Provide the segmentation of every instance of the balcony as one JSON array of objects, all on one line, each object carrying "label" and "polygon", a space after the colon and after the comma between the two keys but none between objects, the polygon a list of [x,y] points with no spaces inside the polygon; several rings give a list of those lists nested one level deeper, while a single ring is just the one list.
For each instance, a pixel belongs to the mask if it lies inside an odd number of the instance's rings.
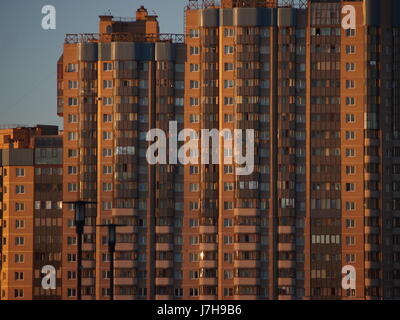
[{"label": "balcony", "polygon": [[174,283],[174,279],[172,278],[164,278],[156,277],[155,280],[155,285],[158,286],[166,286],[173,285]]},{"label": "balcony", "polygon": [[114,264],[115,268],[126,269],[136,267],[137,263],[136,261],[128,260],[115,260]]},{"label": "balcony", "polygon": [[281,286],[295,286],[296,284],[296,279],[294,278],[278,278],[278,285]]},{"label": "balcony", "polygon": [[296,249],[296,244],[294,243],[278,243],[278,251],[295,251]]},{"label": "balcony", "polygon": [[120,278],[116,277],[114,281],[114,285],[128,286],[132,286],[137,284],[137,278]]},{"label": "balcony", "polygon": [[260,284],[260,280],[259,282],[258,278],[241,278],[235,277],[234,280],[234,284],[235,286],[240,285],[253,286],[253,285],[255,286]]},{"label": "balcony", "polygon": [[278,263],[278,268],[287,269],[292,269],[296,268],[296,261],[286,260],[279,260]]}]

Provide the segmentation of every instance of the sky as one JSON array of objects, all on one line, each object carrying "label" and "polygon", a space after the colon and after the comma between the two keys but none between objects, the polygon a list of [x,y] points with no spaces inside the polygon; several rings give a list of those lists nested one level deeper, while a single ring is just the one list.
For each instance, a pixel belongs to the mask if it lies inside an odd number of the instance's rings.
[{"label": "sky", "polygon": [[[56,106],[56,81],[57,61],[62,53],[65,33],[98,33],[98,16],[109,12],[116,17],[135,17],[136,9],[143,5],[147,8],[150,14],[156,13],[159,17],[161,33],[183,33],[185,0],[2,0],[0,6],[0,125],[16,124],[25,125],[47,124],[62,125],[61,118],[57,117]],[[56,30],[43,30],[41,25],[43,17],[42,7],[46,5],[53,5],[56,10]]]}]

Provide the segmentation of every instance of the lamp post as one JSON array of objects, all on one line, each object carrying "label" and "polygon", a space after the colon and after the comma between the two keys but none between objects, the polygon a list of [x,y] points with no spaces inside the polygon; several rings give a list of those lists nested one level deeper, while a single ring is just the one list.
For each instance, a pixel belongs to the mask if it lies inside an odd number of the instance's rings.
[{"label": "lamp post", "polygon": [[108,229],[108,249],[110,256],[110,301],[114,300],[114,256],[116,244],[116,227],[120,226],[124,226],[125,225],[109,224],[105,224],[101,225],[98,225],[98,227],[107,227]]},{"label": "lamp post", "polygon": [[84,231],[86,212],[86,204],[93,204],[97,202],[86,201],[82,201],[65,201],[64,203],[74,204],[75,214],[75,223],[77,238],[77,301],[82,299],[82,243],[82,238]]}]

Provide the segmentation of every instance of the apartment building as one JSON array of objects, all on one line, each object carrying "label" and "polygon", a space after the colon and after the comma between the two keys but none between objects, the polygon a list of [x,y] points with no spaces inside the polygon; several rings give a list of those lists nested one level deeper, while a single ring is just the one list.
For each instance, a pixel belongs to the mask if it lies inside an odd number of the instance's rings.
[{"label": "apartment building", "polygon": [[[58,135],[58,126],[38,126],[36,127],[12,127],[0,130],[0,184],[1,188],[0,199],[1,242],[0,253],[1,258],[0,271],[1,276],[0,285],[0,300],[8,300],[61,299],[61,270],[62,194],[62,137]],[[56,273],[56,290],[45,290],[42,286],[42,279],[47,274],[42,274],[43,266],[54,266]]]},{"label": "apartment building", "polygon": [[[58,63],[58,114],[64,118],[64,167],[63,198],[68,201],[81,200],[97,201],[97,206],[88,206],[84,240],[83,299],[109,299],[109,270],[106,229],[94,226],[112,222],[119,224],[115,260],[115,298],[121,299],[397,299],[400,295],[400,239],[398,179],[399,134],[397,108],[399,96],[399,52],[400,5],[395,1],[346,1],[332,0],[288,1],[242,0],[201,1],[189,0],[185,12],[185,36],[160,34],[156,16],[151,16],[143,6],[136,12],[136,20],[101,15],[98,34],[67,35],[63,54]],[[175,137],[169,130],[169,121],[177,121],[178,129],[187,128],[198,132],[202,129],[255,129],[255,170],[249,175],[239,176],[237,164],[187,164],[149,165],[146,159],[147,130],[158,128],[167,132],[168,141]],[[73,225],[73,206],[63,207],[63,227],[63,298],[75,299],[76,294],[76,243]],[[342,8],[348,5],[355,9],[355,28],[344,29]],[[355,287],[342,287],[344,266],[351,266],[356,274]],[[220,154],[230,158],[234,151],[220,144]]]}]

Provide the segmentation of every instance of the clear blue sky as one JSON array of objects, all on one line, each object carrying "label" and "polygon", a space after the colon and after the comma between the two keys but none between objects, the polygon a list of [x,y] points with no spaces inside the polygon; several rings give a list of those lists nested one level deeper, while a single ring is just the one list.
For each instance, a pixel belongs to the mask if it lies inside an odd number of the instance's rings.
[{"label": "clear blue sky", "polygon": [[[155,10],[159,18],[162,33],[183,33],[184,13],[185,0],[1,0],[0,10],[0,124],[24,124],[28,125],[43,124],[52,124],[61,125],[61,120],[56,113],[56,63],[62,52],[64,35],[68,33],[85,33],[98,32],[98,16],[110,10],[112,15],[119,17],[134,17],[136,9],[143,5],[148,9],[151,15]],[[57,29],[45,31],[41,27],[42,16],[41,11],[44,5],[53,5],[56,9],[56,14]]]}]

